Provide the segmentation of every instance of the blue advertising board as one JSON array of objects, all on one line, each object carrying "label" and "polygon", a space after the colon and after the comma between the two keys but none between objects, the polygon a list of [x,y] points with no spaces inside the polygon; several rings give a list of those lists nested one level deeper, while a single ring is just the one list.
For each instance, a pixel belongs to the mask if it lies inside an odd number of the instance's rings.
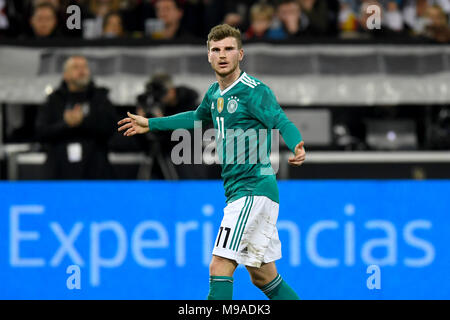
[{"label": "blue advertising board", "polygon": [[[208,293],[208,266],[225,204],[222,181],[200,181],[168,182],[160,181],[134,182],[0,182],[0,299],[205,299]],[[280,210],[278,224],[283,256],[277,263],[278,271],[302,299],[450,299],[450,200],[450,181],[280,181]],[[264,295],[251,282],[245,268],[240,266],[234,276],[234,299],[265,299]]]}]

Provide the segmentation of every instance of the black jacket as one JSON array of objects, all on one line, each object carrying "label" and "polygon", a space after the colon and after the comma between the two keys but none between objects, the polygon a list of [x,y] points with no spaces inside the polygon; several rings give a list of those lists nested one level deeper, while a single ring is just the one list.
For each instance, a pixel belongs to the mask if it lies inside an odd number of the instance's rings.
[{"label": "black jacket", "polygon": [[[60,87],[49,96],[46,103],[39,111],[36,124],[36,131],[38,138],[47,152],[47,161],[46,166],[48,179],[114,179],[112,168],[107,159],[108,141],[116,130],[116,123],[117,119],[114,107],[108,98],[108,89],[96,87],[91,81],[86,91],[75,93],[69,92],[66,83],[63,81]],[[82,104],[84,117],[82,123],[77,127],[71,128],[64,121],[63,115],[65,110],[73,108],[74,104]],[[81,161],[69,161],[68,152],[68,144],[77,143],[81,148]]]}]

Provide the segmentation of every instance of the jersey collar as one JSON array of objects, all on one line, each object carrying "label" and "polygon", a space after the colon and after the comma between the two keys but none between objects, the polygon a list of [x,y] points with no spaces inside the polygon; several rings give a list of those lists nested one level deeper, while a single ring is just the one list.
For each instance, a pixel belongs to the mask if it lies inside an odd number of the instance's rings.
[{"label": "jersey collar", "polygon": [[222,91],[221,91],[219,87],[220,95],[222,96],[227,92],[232,89],[235,85],[239,83],[241,80],[246,74],[243,70],[239,78],[229,86]]}]

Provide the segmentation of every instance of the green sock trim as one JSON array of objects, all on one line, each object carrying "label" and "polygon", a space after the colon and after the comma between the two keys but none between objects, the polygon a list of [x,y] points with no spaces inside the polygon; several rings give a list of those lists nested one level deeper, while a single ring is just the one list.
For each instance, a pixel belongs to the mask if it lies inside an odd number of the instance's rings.
[{"label": "green sock trim", "polygon": [[223,276],[210,276],[209,280],[210,282],[213,281],[227,281],[233,283],[233,277]]},{"label": "green sock trim", "polygon": [[233,288],[233,278],[226,276],[210,276],[209,284],[210,288],[209,289],[209,293],[207,299],[210,300],[232,300]]},{"label": "green sock trim", "polygon": [[279,285],[283,280],[279,274],[277,274],[277,275],[272,281],[265,285],[261,288],[262,291],[267,294],[269,292]]},{"label": "green sock trim", "polygon": [[271,300],[300,300],[298,296],[295,292],[282,278],[279,274],[270,282],[262,287],[261,289],[266,296]]}]

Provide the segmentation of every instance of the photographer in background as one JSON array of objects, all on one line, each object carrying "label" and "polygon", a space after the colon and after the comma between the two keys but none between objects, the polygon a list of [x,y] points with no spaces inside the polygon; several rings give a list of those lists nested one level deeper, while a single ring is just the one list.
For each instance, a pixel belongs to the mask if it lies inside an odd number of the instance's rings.
[{"label": "photographer in background", "polygon": [[[197,107],[199,103],[198,99],[199,97],[198,93],[194,90],[185,86],[175,86],[170,75],[163,73],[155,73],[145,86],[145,92],[141,94],[137,97],[137,114],[149,118],[169,116],[182,112],[193,110]],[[179,141],[171,141],[171,132],[150,133],[146,138],[150,148],[155,147],[155,142],[159,144],[158,148],[165,159],[170,160],[172,149]],[[179,178],[189,179],[203,177],[202,172],[197,172],[197,170],[202,170],[201,166],[189,165],[179,165],[175,167]]]},{"label": "photographer in background", "polygon": [[450,150],[450,106],[446,105],[433,108],[433,110],[430,114],[428,125],[428,145],[431,149],[436,150]]},{"label": "photographer in background", "polygon": [[91,79],[89,66],[86,58],[82,56],[72,56],[66,60],[64,67],[63,80],[60,87],[50,94],[45,105],[40,108],[37,118],[36,131],[39,140],[47,152],[47,161],[48,179],[110,179],[114,178],[112,169],[107,157],[107,147],[109,139],[115,132],[116,115],[115,110],[107,95],[109,90],[95,86]]},{"label": "photographer in background", "polygon": [[140,115],[148,117],[160,117],[169,116],[181,112],[193,110],[198,104],[198,93],[194,90],[184,86],[180,86],[176,87],[173,83],[171,76],[165,73],[157,73],[152,76],[150,80],[146,85],[144,93],[138,96],[137,100],[138,106],[137,112]]}]

